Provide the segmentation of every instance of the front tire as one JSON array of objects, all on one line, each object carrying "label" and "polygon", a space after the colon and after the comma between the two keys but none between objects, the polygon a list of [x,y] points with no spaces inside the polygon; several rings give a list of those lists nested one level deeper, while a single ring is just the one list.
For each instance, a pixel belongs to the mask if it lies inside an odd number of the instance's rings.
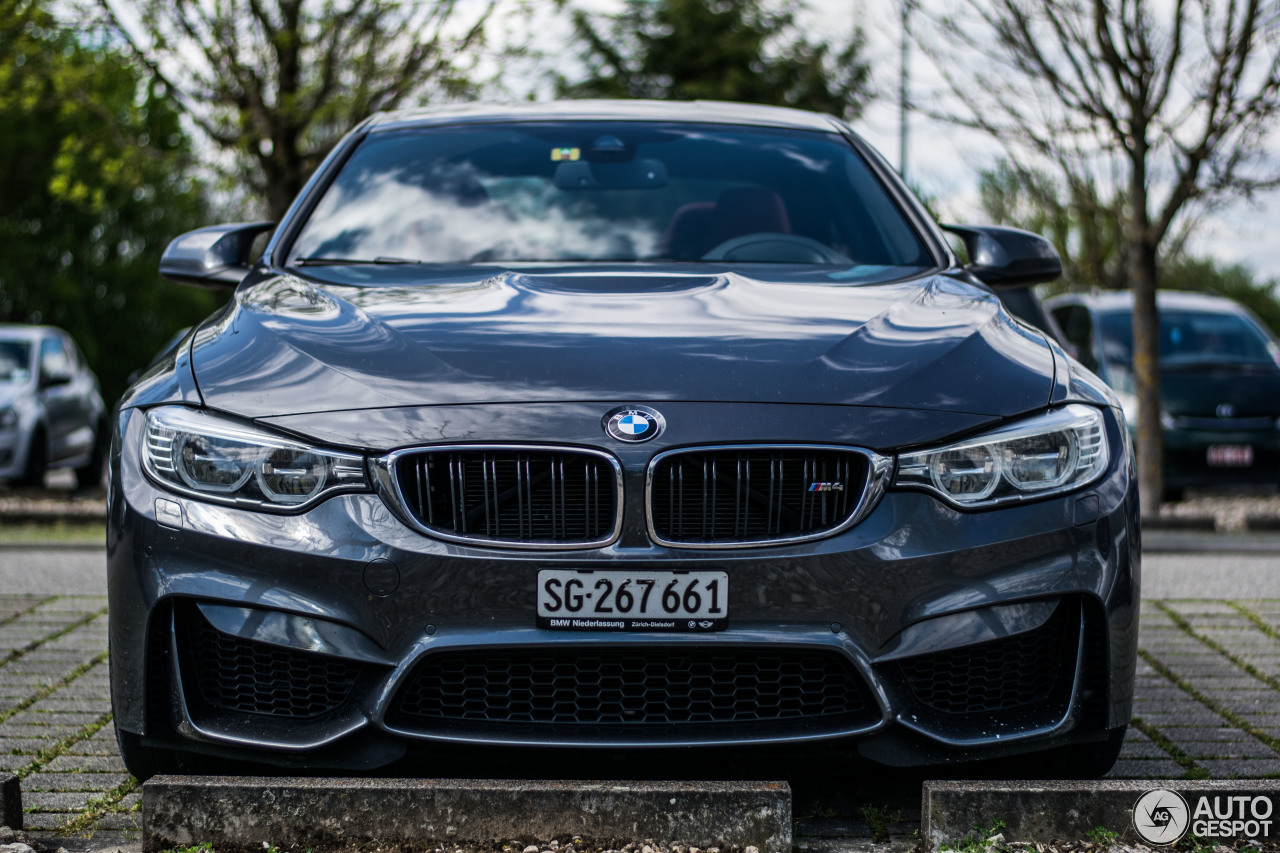
[{"label": "front tire", "polygon": [[116,738],[121,757],[126,769],[141,783],[156,775],[180,774],[183,769],[176,753],[172,750],[143,747],[139,735],[116,728]]},{"label": "front tire", "polygon": [[43,486],[48,463],[48,446],[46,434],[43,428],[37,428],[33,432],[28,445],[26,464],[22,475],[19,480],[20,485],[38,487]]},{"label": "front tire", "polygon": [[84,466],[75,469],[75,475],[78,487],[83,490],[98,488],[102,483],[108,439],[108,435],[105,423],[100,423],[95,433],[92,453],[89,462]]},{"label": "front tire", "polygon": [[1098,779],[1106,775],[1114,766],[1122,749],[1127,729],[1127,725],[1108,731],[1105,740],[1077,744],[1067,747],[1061,747],[1034,757],[1038,765],[1035,778],[1082,780]]}]

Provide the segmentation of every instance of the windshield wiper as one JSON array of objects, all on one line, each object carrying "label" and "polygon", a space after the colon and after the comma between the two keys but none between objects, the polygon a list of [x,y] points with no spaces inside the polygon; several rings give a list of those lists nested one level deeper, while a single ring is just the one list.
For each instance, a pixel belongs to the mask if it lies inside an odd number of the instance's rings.
[{"label": "windshield wiper", "polygon": [[380,256],[372,259],[360,259],[321,257],[308,257],[295,259],[291,264],[295,266],[360,265],[386,265],[409,264],[421,264],[423,261],[394,257]]}]

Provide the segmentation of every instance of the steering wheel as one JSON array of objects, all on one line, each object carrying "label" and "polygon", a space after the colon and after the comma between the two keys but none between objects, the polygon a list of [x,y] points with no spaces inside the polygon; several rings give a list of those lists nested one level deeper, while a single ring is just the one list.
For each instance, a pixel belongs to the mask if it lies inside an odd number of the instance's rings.
[{"label": "steering wheel", "polygon": [[813,239],[804,236],[774,232],[761,232],[731,238],[712,248],[700,258],[704,261],[724,261],[845,265],[851,264],[852,260],[839,252]]}]

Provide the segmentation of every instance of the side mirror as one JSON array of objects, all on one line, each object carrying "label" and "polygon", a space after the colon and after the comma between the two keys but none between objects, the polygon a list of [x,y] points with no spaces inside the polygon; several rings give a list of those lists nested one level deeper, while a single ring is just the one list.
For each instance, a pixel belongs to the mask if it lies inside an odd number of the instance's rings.
[{"label": "side mirror", "polygon": [[1055,280],[1062,275],[1062,263],[1057,251],[1049,241],[1038,235],[1018,229],[994,226],[941,225],[943,229],[959,236],[964,242],[970,261],[965,269],[992,288],[1023,287]]},{"label": "side mirror", "polygon": [[41,390],[58,386],[70,384],[74,378],[69,371],[56,371],[44,372],[42,371],[39,377],[38,385]]},{"label": "side mirror", "polygon": [[210,288],[235,287],[250,271],[250,255],[255,238],[275,227],[273,222],[254,222],[213,226],[186,233],[173,240],[166,249],[160,261],[159,269],[161,276],[178,283]]}]

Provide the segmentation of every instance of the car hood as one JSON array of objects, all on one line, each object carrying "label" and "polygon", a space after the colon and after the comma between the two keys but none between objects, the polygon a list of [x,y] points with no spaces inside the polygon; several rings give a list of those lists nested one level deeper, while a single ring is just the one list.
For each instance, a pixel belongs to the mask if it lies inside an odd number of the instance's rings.
[{"label": "car hood", "polygon": [[358,286],[316,283],[285,274],[242,286],[225,312],[197,332],[191,355],[195,379],[207,406],[252,417],[383,407],[474,403],[707,401],[765,403],[808,403],[929,409],[1006,416],[1046,406],[1053,382],[1054,358],[1041,335],[1011,319],[991,292],[945,275],[880,285],[830,284],[729,274],[581,273],[508,273],[491,277]]},{"label": "car hood", "polygon": [[1280,370],[1268,363],[1252,363],[1240,365],[1220,365],[1182,368],[1175,370],[1161,370],[1161,400],[1163,409],[1171,415],[1209,418],[1218,417],[1219,406],[1228,405],[1232,413],[1227,417],[1244,418],[1280,415]]}]

